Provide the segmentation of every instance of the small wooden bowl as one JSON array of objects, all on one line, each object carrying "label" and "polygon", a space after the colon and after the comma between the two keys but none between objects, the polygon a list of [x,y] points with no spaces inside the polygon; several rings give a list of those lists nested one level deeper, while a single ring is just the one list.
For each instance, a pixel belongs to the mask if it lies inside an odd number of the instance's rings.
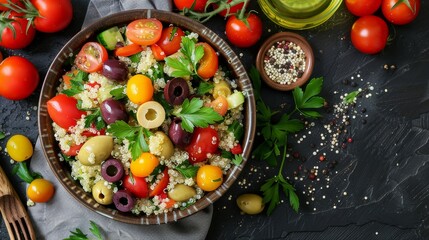
[{"label": "small wooden bowl", "polygon": [[[314,55],[311,47],[307,41],[301,36],[295,33],[289,32],[280,32],[273,35],[266,40],[261,47],[257,55],[256,62],[256,66],[262,78],[271,88],[282,91],[288,91],[300,86],[307,82],[311,75],[313,70],[314,62]],[[288,84],[282,84],[275,81],[270,78],[267,74],[264,68],[264,60],[267,53],[270,48],[271,47],[278,42],[282,41],[287,41],[292,42],[296,44],[301,47],[304,52],[306,57],[305,62],[305,67],[304,72],[301,77],[297,78],[295,82]]]}]

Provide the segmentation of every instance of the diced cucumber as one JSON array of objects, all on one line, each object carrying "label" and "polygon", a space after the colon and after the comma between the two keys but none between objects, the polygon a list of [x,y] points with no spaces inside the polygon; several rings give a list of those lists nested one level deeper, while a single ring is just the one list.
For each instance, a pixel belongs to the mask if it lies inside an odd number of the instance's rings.
[{"label": "diced cucumber", "polygon": [[118,42],[124,43],[124,39],[117,26],[112,27],[104,31],[97,35],[97,40],[108,50],[113,50],[115,49]]},{"label": "diced cucumber", "polygon": [[140,62],[141,56],[141,52],[140,52],[138,53],[137,53],[133,55],[132,55],[129,57],[130,59],[133,63],[137,63]]},{"label": "diced cucumber", "polygon": [[228,109],[233,109],[239,106],[244,103],[244,97],[243,93],[239,91],[235,91],[235,92],[228,96],[227,99],[228,105]]}]

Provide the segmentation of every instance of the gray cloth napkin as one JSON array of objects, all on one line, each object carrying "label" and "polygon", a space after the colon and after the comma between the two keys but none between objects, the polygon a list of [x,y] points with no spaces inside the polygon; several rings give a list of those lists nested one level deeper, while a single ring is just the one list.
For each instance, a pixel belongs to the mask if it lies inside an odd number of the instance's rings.
[{"label": "gray cloth napkin", "polygon": [[[202,211],[173,223],[158,225],[147,226],[128,224],[115,221],[94,212],[88,209],[71,196],[58,181],[52,172],[43,153],[39,139],[36,144],[34,154],[32,158],[30,166],[33,171],[41,173],[45,179],[47,179],[54,183],[56,192],[53,198],[47,203],[39,203],[28,209],[38,236],[37,239],[52,239],[54,240],[63,239],[69,236],[71,231],[79,228],[85,233],[91,234],[88,229],[90,226],[89,221],[92,220],[100,226],[106,239],[154,239],[159,240],[176,239],[205,239],[211,222],[213,211],[213,207],[211,206]],[[84,27],[101,17],[123,10],[142,8],[153,8],[172,11],[171,0],[92,0],[89,4],[86,17],[83,26]]]}]

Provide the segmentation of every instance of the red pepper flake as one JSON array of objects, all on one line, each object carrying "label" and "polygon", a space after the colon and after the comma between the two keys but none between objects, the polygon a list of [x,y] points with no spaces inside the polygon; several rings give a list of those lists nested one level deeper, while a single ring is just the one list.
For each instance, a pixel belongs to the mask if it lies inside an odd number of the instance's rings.
[{"label": "red pepper flake", "polygon": [[325,156],[324,155],[320,155],[319,158],[320,161],[322,162],[326,160]]},{"label": "red pepper flake", "polygon": [[347,140],[348,143],[352,143],[353,141],[353,140],[350,136]]}]

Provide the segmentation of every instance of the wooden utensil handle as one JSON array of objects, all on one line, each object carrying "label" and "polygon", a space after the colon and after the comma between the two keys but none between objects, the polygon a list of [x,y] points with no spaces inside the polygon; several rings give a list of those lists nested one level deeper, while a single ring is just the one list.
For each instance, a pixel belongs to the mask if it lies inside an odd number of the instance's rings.
[{"label": "wooden utensil handle", "polygon": [[7,195],[14,195],[15,193],[15,191],[13,187],[7,177],[7,176],[4,171],[0,165],[0,197]]}]

